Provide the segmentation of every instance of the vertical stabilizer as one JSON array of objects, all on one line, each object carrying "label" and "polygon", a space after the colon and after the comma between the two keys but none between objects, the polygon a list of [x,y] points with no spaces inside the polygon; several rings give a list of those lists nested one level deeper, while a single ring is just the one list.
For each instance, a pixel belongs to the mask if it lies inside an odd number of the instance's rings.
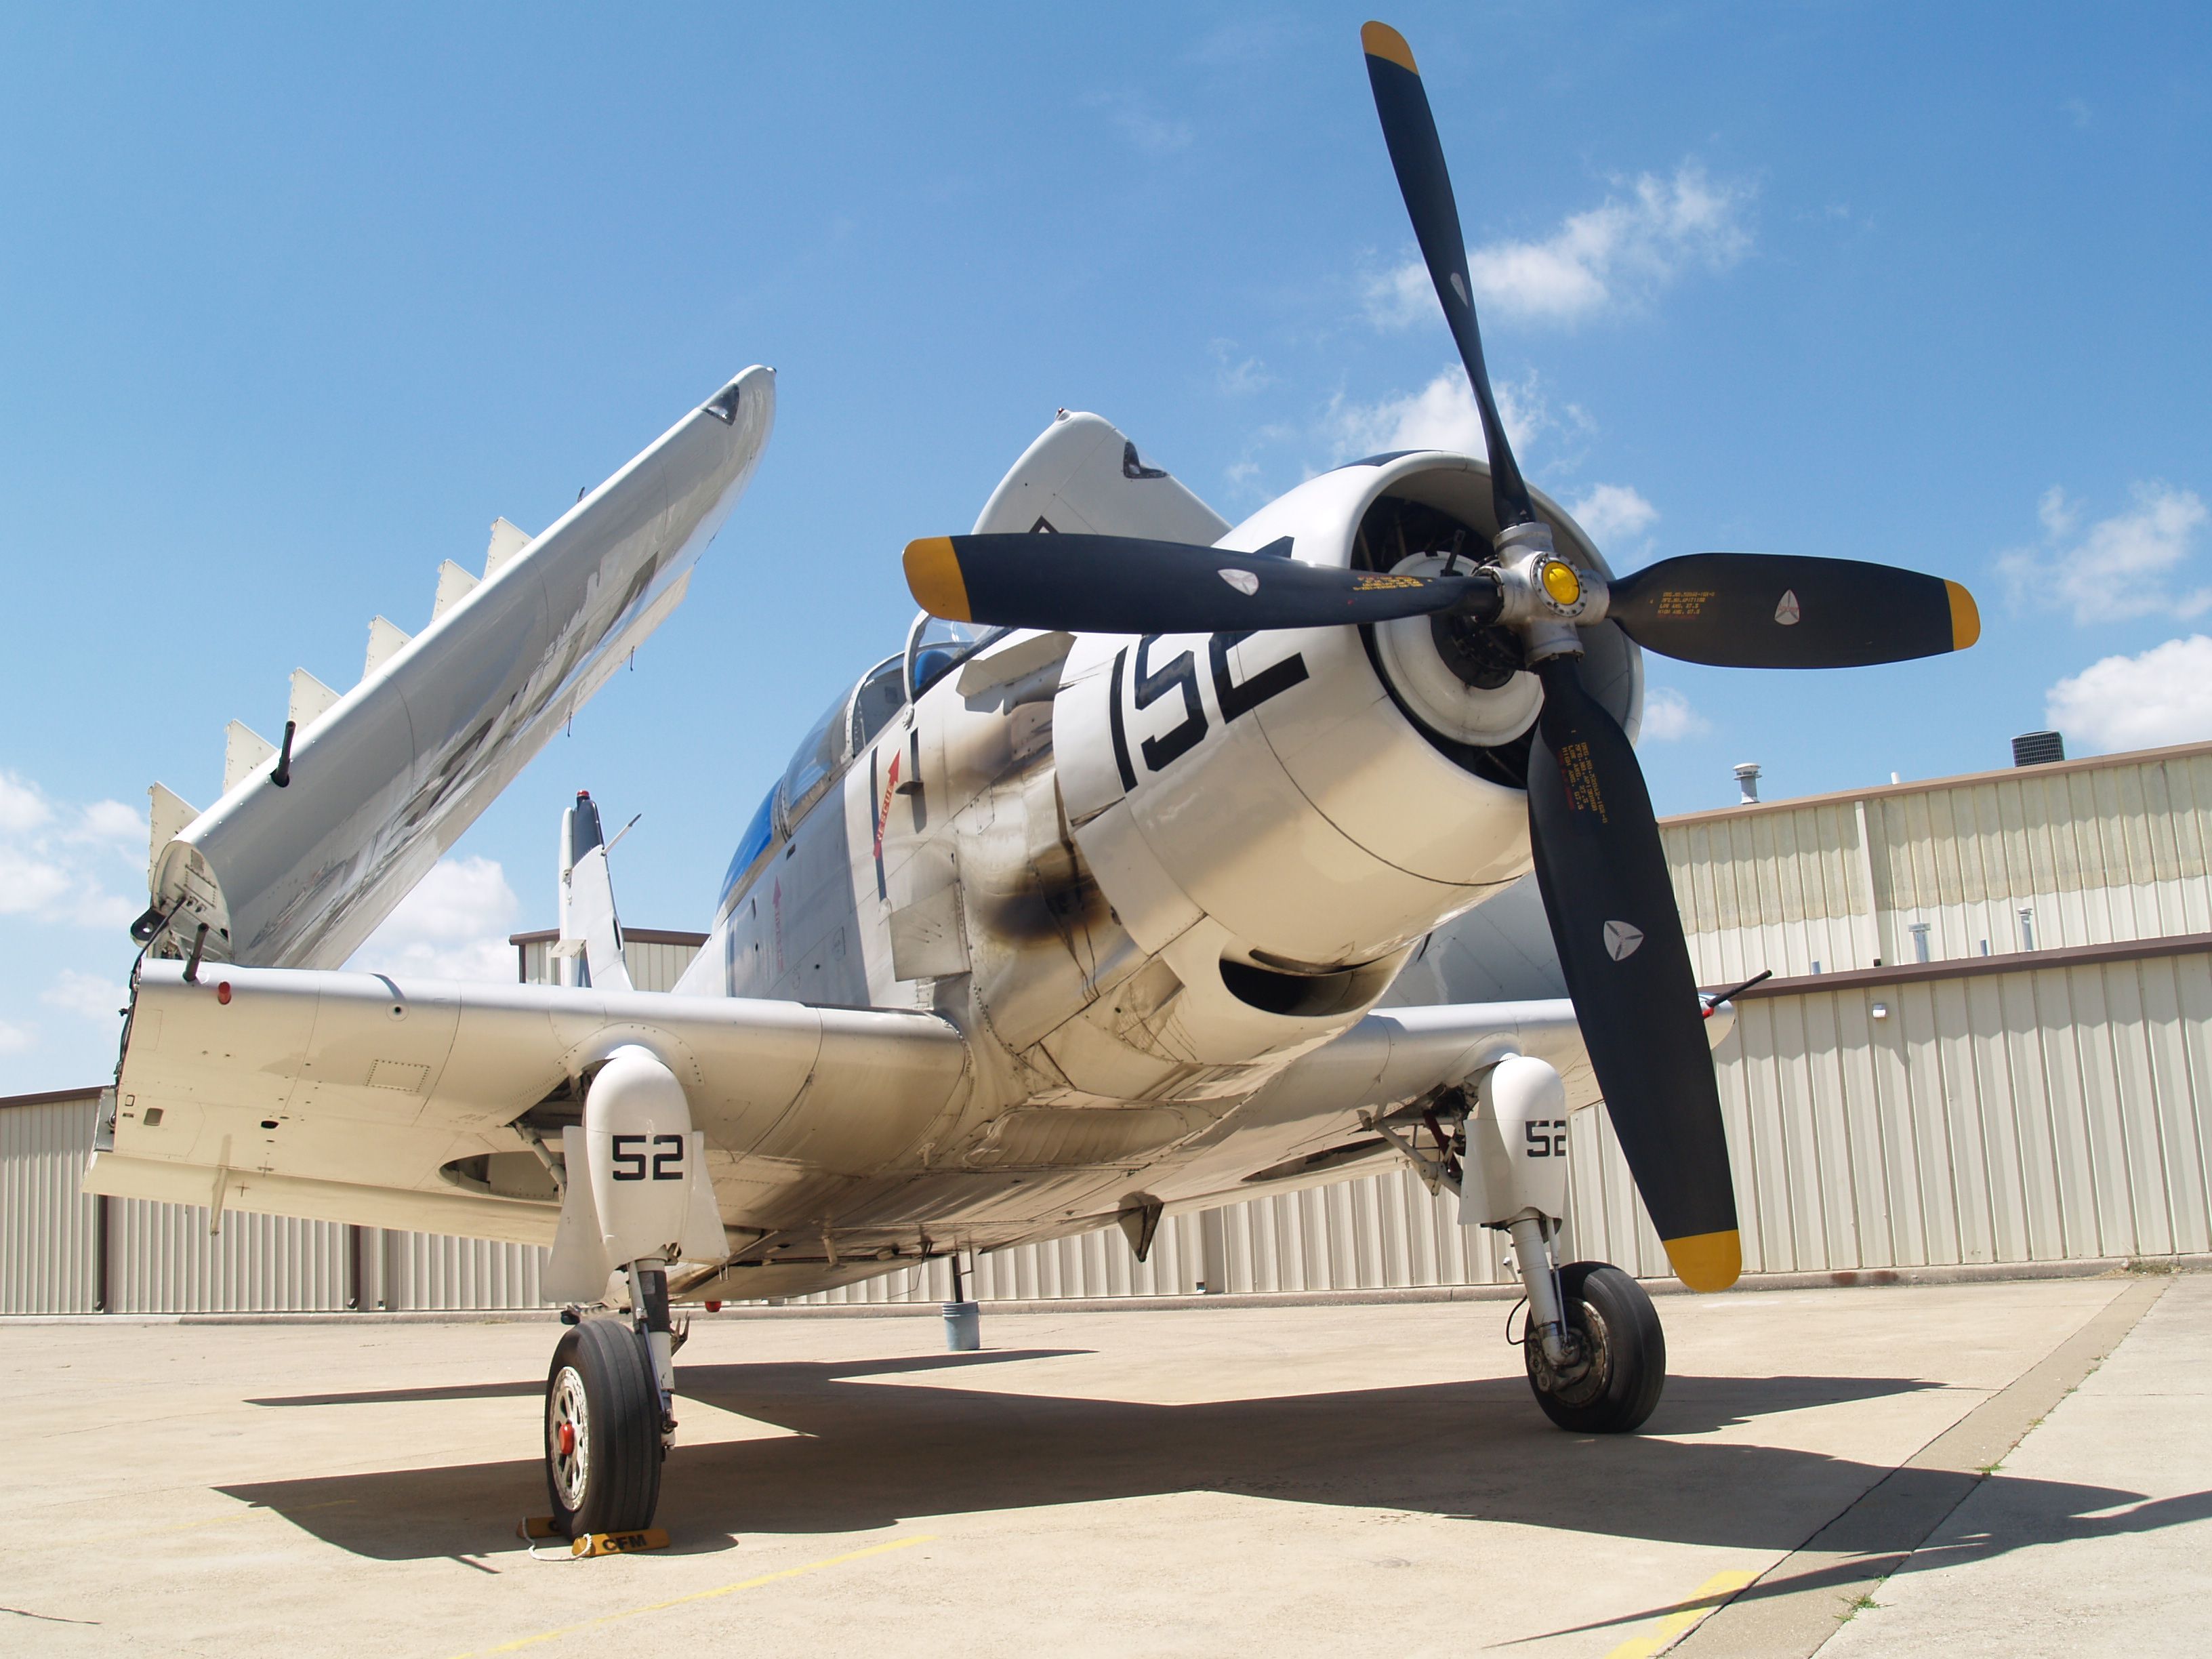
[{"label": "vertical stabilizer", "polygon": [[556,951],[577,963],[573,983],[623,991],[633,989],[624,958],[623,939],[611,890],[611,875],[599,811],[587,792],[579,792],[574,807],[564,812],[565,840],[564,900],[562,914],[562,936]]}]

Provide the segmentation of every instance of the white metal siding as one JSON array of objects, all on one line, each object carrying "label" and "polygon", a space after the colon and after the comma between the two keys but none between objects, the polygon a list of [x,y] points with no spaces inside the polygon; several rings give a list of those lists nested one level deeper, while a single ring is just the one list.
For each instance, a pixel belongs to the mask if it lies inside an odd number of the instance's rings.
[{"label": "white metal siding", "polygon": [[[1786,976],[1914,961],[1913,923],[1927,922],[1932,961],[2212,932],[2207,848],[2212,842],[2212,744],[2196,745],[1864,792],[1862,795],[1761,805],[1670,820],[1661,828],[1699,981],[1725,985],[1767,968]],[[2033,943],[2023,935],[2021,909],[2029,910]]]},{"label": "white metal siding", "polygon": [[94,1132],[97,1098],[90,1094],[71,1100],[35,1102],[0,1110],[0,1314],[40,1314],[90,1310],[94,1297],[94,1203],[75,1194]]}]

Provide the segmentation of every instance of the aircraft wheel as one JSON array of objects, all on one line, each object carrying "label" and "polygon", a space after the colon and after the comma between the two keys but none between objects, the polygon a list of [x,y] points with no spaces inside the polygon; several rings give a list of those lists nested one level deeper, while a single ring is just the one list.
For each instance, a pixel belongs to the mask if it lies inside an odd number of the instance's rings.
[{"label": "aircraft wheel", "polygon": [[592,1317],[565,1332],[554,1354],[546,1389],[544,1465],[556,1528],[572,1538],[592,1533],[635,1531],[649,1526],[657,1505],[663,1452],[659,1391],[646,1344],[625,1321]]},{"label": "aircraft wheel", "polygon": [[1650,1296],[1632,1277],[1607,1263],[1577,1262],[1560,1268],[1559,1280],[1566,1322],[1582,1337],[1586,1360],[1565,1376],[1553,1373],[1532,1332],[1524,1328],[1524,1353],[1530,1385],[1542,1410],[1558,1427],[1577,1433],[1628,1433],[1641,1425],[1656,1408],[1664,1385],[1666,1365],[1664,1335]]}]

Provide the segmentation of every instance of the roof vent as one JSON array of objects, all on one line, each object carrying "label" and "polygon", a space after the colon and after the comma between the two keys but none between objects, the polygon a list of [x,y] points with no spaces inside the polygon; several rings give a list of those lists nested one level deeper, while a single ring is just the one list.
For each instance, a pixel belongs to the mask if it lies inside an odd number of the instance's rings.
[{"label": "roof vent", "polygon": [[1758,785],[1761,774],[1761,768],[1757,763],[1746,763],[1734,766],[1733,772],[1741,790],[1740,805],[1759,804]]},{"label": "roof vent", "polygon": [[2065,757],[2062,733],[2053,731],[2039,731],[2016,736],[2012,740],[2013,760],[2015,767],[2026,767],[2063,761]]}]

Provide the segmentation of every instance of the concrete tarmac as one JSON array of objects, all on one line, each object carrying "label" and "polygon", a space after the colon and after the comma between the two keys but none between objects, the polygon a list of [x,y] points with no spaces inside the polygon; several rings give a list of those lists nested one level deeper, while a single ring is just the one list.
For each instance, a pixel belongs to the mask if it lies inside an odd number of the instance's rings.
[{"label": "concrete tarmac", "polygon": [[[678,1361],[682,1428],[659,1509],[671,1550],[590,1561],[532,1558],[514,1527],[547,1508],[537,1444],[551,1324],[0,1324],[0,1412],[9,1431],[0,1553],[0,1650],[13,1654],[701,1655],[1457,1654],[1473,1650],[1625,1659],[1727,1638],[1734,1620],[1792,1610],[1786,1647],[1845,1654],[2212,1650],[2203,1564],[2212,1541],[2211,1278],[2154,1285],[2121,1278],[1662,1297],[1672,1376],[1644,1435],[1589,1440],[1551,1429],[1529,1397],[1500,1302],[985,1315],[982,1353],[947,1355],[934,1318],[701,1318]],[[2118,1351],[1984,1480],[1969,1471],[1917,1555],[1846,1623],[1792,1575],[1815,1534],[1890,1492],[1930,1446],[1974,1444],[2062,1363],[2081,1370],[2083,1334]]]}]

